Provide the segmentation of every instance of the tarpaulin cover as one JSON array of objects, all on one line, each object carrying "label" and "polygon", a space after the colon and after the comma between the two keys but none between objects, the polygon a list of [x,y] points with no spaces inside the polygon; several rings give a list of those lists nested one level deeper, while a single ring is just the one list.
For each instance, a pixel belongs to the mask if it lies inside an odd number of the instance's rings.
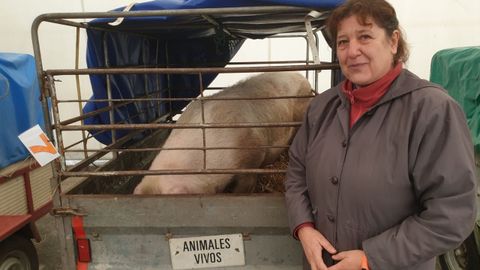
[{"label": "tarpaulin cover", "polygon": [[[97,19],[88,23],[93,26],[107,28],[116,31],[102,31],[95,29],[87,29],[87,64],[89,68],[108,67],[203,67],[209,66],[223,67],[228,63],[241,46],[246,38],[262,38],[275,34],[305,30],[304,21],[305,13],[279,13],[273,14],[241,14],[215,15],[210,18],[219,23],[217,26],[203,16],[193,15],[145,17],[126,17],[120,25],[112,26],[106,24],[116,19]],[[147,96],[151,97],[192,98],[198,96],[200,92],[199,75],[169,75],[145,74],[123,75],[116,74],[108,76],[111,89],[111,97],[115,99]],[[235,1],[215,0],[163,0],[135,4],[131,11],[237,7],[250,7],[276,5],[306,7],[323,11],[331,9],[341,4],[344,0],[250,0]],[[135,102],[115,108],[114,123],[148,123],[171,111],[180,111],[189,101],[176,101],[170,103],[146,102]],[[106,75],[90,75],[93,92],[92,101],[85,105],[83,112],[87,113],[108,106],[107,102],[92,102],[95,100],[108,98]],[[111,115],[107,112],[86,119],[85,124],[109,124]],[[112,131],[92,132],[95,138],[106,145],[112,143]],[[202,88],[207,87],[218,74],[202,74]],[[129,130],[117,130],[115,136],[119,138],[127,134]],[[323,23],[326,17],[316,19],[312,24],[316,26]],[[115,10],[124,10],[123,6]]]},{"label": "tarpaulin cover", "polygon": [[480,46],[475,47],[453,48],[439,51],[433,56],[431,64],[431,71],[430,80],[443,86],[448,92],[462,107],[466,115],[467,121],[471,132],[476,153],[480,153],[480,62]]},{"label": "tarpaulin cover", "polygon": [[8,53],[0,53],[0,135],[0,168],[3,168],[13,163],[26,158],[30,154],[19,139],[18,135],[30,128],[38,124],[44,129],[44,122],[43,113],[40,100],[40,93],[35,66],[35,61],[32,55]]}]

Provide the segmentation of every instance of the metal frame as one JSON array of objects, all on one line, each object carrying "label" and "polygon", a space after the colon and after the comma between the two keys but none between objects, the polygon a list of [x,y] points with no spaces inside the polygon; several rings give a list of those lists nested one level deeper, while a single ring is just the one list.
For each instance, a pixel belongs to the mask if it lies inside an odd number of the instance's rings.
[{"label": "metal frame", "polygon": [[[41,97],[46,119],[47,133],[52,141],[55,141],[63,159],[66,151],[76,151],[84,153],[84,159],[73,167],[67,169],[64,159],[58,163],[54,173],[53,185],[59,187],[54,195],[55,208],[53,212],[57,217],[56,224],[60,232],[60,248],[66,256],[62,256],[62,262],[65,269],[73,269],[76,263],[74,247],[71,242],[73,238],[71,223],[70,215],[87,215],[85,220],[93,230],[107,226],[97,223],[114,221],[117,215],[110,210],[119,207],[132,215],[117,224],[110,224],[119,226],[118,231],[140,225],[153,219],[142,214],[148,209],[181,202],[192,206],[194,212],[205,213],[205,217],[197,220],[203,232],[234,231],[242,231],[247,241],[251,233],[282,234],[282,241],[289,241],[288,228],[284,219],[283,198],[282,194],[269,194],[245,196],[234,195],[202,196],[198,195],[178,197],[135,197],[128,195],[87,195],[69,194],[61,188],[61,181],[66,178],[82,183],[89,177],[130,176],[161,174],[221,174],[230,173],[263,174],[284,173],[286,170],[274,169],[211,170],[163,170],[159,171],[133,170],[100,171],[83,170],[108,153],[127,153],[160,151],[162,147],[150,147],[139,149],[123,149],[122,146],[133,134],[115,140],[104,148],[96,150],[86,149],[86,142],[93,137],[85,134],[85,130],[105,130],[110,133],[120,129],[128,129],[137,132],[148,129],[197,128],[204,130],[210,128],[253,127],[296,127],[301,123],[257,123],[215,124],[209,123],[182,125],[163,122],[165,118],[150,124],[128,124],[116,123],[108,125],[74,125],[72,123],[83,120],[89,116],[137,101],[167,102],[193,99],[157,98],[146,90],[145,96],[137,99],[113,100],[109,98],[101,101],[109,102],[109,106],[101,110],[62,121],[58,107],[59,103],[78,102],[80,110],[82,102],[79,75],[102,74],[168,74],[196,74],[201,78],[203,73],[233,73],[287,71],[309,71],[315,72],[315,89],[317,85],[317,71],[338,68],[338,64],[330,63],[313,64],[308,60],[309,53],[307,48],[306,61],[251,62],[231,63],[225,68],[202,67],[198,68],[160,68],[156,67],[128,68],[78,69],[78,39],[76,51],[76,64],[74,69],[60,69],[44,70],[41,53],[38,31],[41,24],[46,22],[74,27],[78,32],[80,28],[100,29],[74,20],[92,18],[104,18],[195,15],[203,15],[212,24],[218,23],[209,16],[217,14],[245,14],[259,12],[300,11],[308,13],[310,9],[294,7],[269,6],[264,7],[230,8],[215,8],[188,10],[136,11],[120,12],[57,13],[39,15],[32,24],[32,39],[37,68],[37,73],[42,93]],[[230,207],[220,209],[219,213],[236,215],[235,211],[241,211],[242,215],[254,215],[247,219],[256,223],[247,228],[241,227],[235,218],[223,220],[229,224],[220,224],[209,217],[211,213],[208,207],[204,208],[204,203],[214,207],[215,203],[226,203]],[[55,87],[55,76],[70,75],[76,78],[78,100],[58,100]],[[176,224],[157,223],[151,227],[160,227],[166,238],[187,232]],[[82,131],[82,140],[68,146],[64,145],[62,131]],[[208,147],[204,145],[192,149],[203,150],[224,149],[220,147]],[[256,245],[266,245],[261,242],[271,239],[267,234],[267,238],[253,239]],[[297,260],[301,256],[299,248],[298,253],[285,254],[286,257],[293,256]],[[71,150],[72,145],[83,144],[83,150]],[[201,101],[212,99],[203,95],[203,91],[209,89],[201,89]],[[95,242],[97,233],[91,230],[90,234]],[[48,100],[53,103],[49,112]],[[284,146],[261,146],[288,148]],[[116,30],[108,27],[107,32]],[[245,205],[248,209],[238,210]],[[278,66],[266,66],[273,63]],[[236,65],[248,65],[240,68]],[[161,228],[170,228],[165,232]],[[256,63],[260,66],[250,67]],[[277,215],[273,220],[271,214]]]},{"label": "metal frame", "polygon": [[[86,130],[100,130],[112,132],[113,142],[111,146],[116,145],[115,130],[121,129],[138,130],[166,128],[196,128],[204,130],[210,128],[253,127],[297,127],[301,123],[263,123],[211,124],[207,123],[192,125],[184,125],[160,123],[144,124],[127,124],[91,125],[87,126],[70,124],[74,122],[81,121],[88,117],[108,110],[110,114],[110,119],[113,120],[113,111],[116,107],[123,106],[132,102],[145,101],[171,102],[177,100],[191,100],[195,98],[162,98],[148,97],[148,91],[145,98],[117,100],[111,100],[109,75],[114,74],[197,74],[201,80],[202,73],[234,73],[257,72],[286,71],[296,71],[300,70],[317,72],[322,70],[338,68],[337,64],[330,63],[314,64],[307,62],[301,65],[290,65],[298,61],[284,61],[274,62],[277,66],[234,67],[218,68],[205,67],[199,68],[160,68],[156,67],[146,68],[113,68],[91,69],[78,69],[78,60],[75,69],[55,69],[43,71],[43,66],[37,32],[41,22],[59,23],[65,25],[77,27],[77,39],[79,28],[93,28],[87,24],[66,20],[70,19],[95,18],[138,17],[170,15],[198,15],[207,16],[207,21],[212,22],[210,15],[231,13],[242,14],[261,12],[298,11],[309,11],[304,8],[277,6],[270,7],[238,8],[221,8],[186,10],[141,11],[119,12],[69,13],[45,14],[36,18],[32,26],[32,37],[37,64],[39,81],[42,81],[42,99],[49,97],[52,102],[54,124],[51,123],[51,119],[47,119],[47,126],[51,126],[55,132],[56,142],[63,157],[65,153],[72,145],[65,147],[63,142],[62,131],[82,131],[83,140],[76,143],[83,143],[84,147],[83,151],[87,161],[90,159],[87,154],[93,150],[86,149],[86,141],[93,137],[84,135]],[[77,80],[77,92],[80,92],[78,75],[103,74],[107,76],[107,88],[108,98],[104,100],[98,100],[98,102],[108,102],[109,106],[100,110],[84,115],[63,121],[60,120],[60,114],[58,110],[58,105],[61,101],[57,99],[55,87],[55,76],[66,75],[74,75]],[[64,159],[62,169],[58,171],[61,177],[111,175],[107,172],[83,172],[75,173],[78,167],[67,171]],[[230,171],[220,170],[199,171],[189,170],[178,174],[215,173],[235,172],[240,173],[259,173],[259,170],[234,170]],[[122,172],[115,172],[115,175],[162,174],[171,174],[171,171],[126,171]],[[105,155],[107,151],[100,150],[96,157],[100,158]],[[234,65],[259,64],[254,62],[246,63],[232,63]],[[211,98],[203,97],[203,89],[200,94],[202,102]],[[264,173],[272,173],[285,172],[276,170],[271,171],[265,170]],[[202,147],[197,149],[205,151],[213,148]],[[50,115],[48,109],[44,105],[45,115]],[[306,60],[309,56],[308,42],[306,42],[307,51]],[[116,155],[119,151],[112,151],[108,145],[109,151]],[[79,107],[84,100],[77,100]],[[77,45],[76,59],[78,59],[78,40]],[[293,37],[292,34],[278,37]],[[263,62],[263,64],[272,64],[272,62]],[[318,85],[315,75],[315,87]],[[76,102],[71,99],[65,102]],[[110,66],[107,58],[106,65]],[[318,36],[315,41],[318,45]],[[289,146],[280,146],[285,148]]]}]

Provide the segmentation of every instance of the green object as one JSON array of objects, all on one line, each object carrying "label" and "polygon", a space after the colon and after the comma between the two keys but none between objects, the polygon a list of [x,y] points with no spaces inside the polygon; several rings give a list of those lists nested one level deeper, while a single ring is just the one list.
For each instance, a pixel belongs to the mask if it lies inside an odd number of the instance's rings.
[{"label": "green object", "polygon": [[445,49],[438,52],[432,57],[431,66],[430,81],[438,84],[445,88],[452,97],[460,104],[464,111],[467,119],[467,122],[471,132],[476,154],[480,154],[480,106],[478,106],[480,103],[480,46],[469,47]]}]

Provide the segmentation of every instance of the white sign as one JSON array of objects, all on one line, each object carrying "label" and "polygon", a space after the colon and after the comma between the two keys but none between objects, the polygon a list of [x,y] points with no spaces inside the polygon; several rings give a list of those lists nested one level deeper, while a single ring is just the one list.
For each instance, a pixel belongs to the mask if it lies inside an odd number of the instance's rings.
[{"label": "white sign", "polygon": [[193,269],[245,265],[245,259],[243,238],[241,234],[231,234],[229,235],[224,235],[208,236],[185,238],[171,238],[169,241],[172,265],[173,269]]},{"label": "white sign", "polygon": [[50,141],[39,125],[37,125],[27,130],[18,136],[21,141],[39,164],[43,166],[47,164],[58,157],[59,157],[59,153]]}]

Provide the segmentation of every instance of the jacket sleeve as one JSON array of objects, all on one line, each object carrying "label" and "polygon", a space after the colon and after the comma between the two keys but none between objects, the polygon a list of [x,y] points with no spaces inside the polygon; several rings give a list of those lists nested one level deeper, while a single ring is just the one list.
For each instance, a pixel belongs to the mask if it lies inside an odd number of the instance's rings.
[{"label": "jacket sleeve", "polygon": [[398,225],[376,236],[366,240],[362,244],[372,270],[395,269],[407,269],[456,247],[471,233],[476,216],[476,184],[474,159],[472,142],[463,112],[459,106],[451,99],[431,109],[423,110],[419,117],[418,122],[412,130],[409,151],[409,170],[410,180],[419,205],[418,210],[414,215],[407,217]]},{"label": "jacket sleeve", "polygon": [[285,197],[289,223],[290,229],[293,234],[296,227],[303,223],[310,222],[314,222],[311,209],[312,209],[307,189],[306,180],[305,159],[308,141],[308,109],[302,124],[297,132],[289,149],[289,160],[285,184]]}]

